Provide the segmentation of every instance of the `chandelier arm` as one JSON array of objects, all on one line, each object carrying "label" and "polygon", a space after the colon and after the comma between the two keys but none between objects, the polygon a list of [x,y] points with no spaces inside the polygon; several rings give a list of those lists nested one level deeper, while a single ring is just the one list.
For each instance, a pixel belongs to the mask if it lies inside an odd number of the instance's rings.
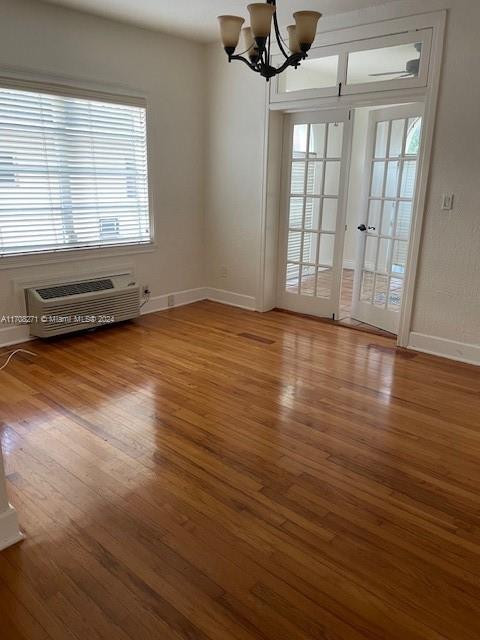
[{"label": "chandelier arm", "polygon": [[282,43],[283,39],[281,35],[278,23],[277,15],[276,10],[273,16],[273,20],[275,33],[278,46],[284,57],[288,60],[289,56],[287,53]]},{"label": "chandelier arm", "polygon": [[307,57],[306,53],[295,53],[290,55],[280,67],[276,69],[276,74],[282,73],[287,67],[292,66],[297,66],[303,60]]},{"label": "chandelier arm", "polygon": [[252,63],[244,57],[241,55],[233,55],[229,56],[229,61],[235,60],[239,60],[243,62],[250,68],[254,71],[258,72],[259,71],[256,64]]}]

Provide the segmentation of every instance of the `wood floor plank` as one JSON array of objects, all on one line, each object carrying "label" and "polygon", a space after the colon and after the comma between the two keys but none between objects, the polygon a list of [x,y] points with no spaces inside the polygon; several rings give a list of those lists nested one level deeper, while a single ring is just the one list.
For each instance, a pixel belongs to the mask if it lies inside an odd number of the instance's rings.
[{"label": "wood floor plank", "polygon": [[5,640],[155,640],[478,640],[480,633],[480,369],[424,355],[396,351],[390,339],[278,312],[260,314],[202,301],[95,332],[30,344],[39,357],[21,356],[0,373],[0,433],[5,454],[9,492],[27,536],[25,542],[0,553],[0,623]]}]

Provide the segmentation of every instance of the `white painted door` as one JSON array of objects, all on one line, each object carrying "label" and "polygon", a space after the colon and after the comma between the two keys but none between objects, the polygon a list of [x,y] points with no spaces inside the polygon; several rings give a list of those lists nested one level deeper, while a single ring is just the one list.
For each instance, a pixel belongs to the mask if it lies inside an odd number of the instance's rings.
[{"label": "white painted door", "polygon": [[397,334],[407,266],[409,240],[412,220],[422,126],[423,104],[414,104],[371,111],[369,118],[365,172],[364,201],[362,207],[363,215],[357,230],[358,238],[353,297],[353,318]]},{"label": "white painted door", "polygon": [[278,306],[290,310],[325,317],[338,316],[341,281],[341,270],[345,225],[348,167],[350,156],[352,124],[350,110],[336,109],[322,112],[293,114],[287,117],[285,136],[284,176],[285,194],[281,230]]}]

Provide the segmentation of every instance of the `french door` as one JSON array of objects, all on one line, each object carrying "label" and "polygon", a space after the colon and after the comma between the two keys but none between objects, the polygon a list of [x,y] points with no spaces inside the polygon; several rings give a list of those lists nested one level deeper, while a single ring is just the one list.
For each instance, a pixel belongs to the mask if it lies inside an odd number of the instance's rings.
[{"label": "french door", "polygon": [[358,229],[358,240],[353,293],[353,318],[397,334],[407,266],[408,250],[414,202],[422,125],[423,105],[414,104],[371,111],[369,118],[367,145],[363,214]]},{"label": "french door", "polygon": [[286,187],[285,204],[281,221],[280,268],[278,303],[280,307],[294,311],[327,317],[338,317],[341,282],[343,243],[344,242],[348,170],[350,156],[352,123],[350,111],[345,108],[326,111],[294,114],[287,117],[285,133],[284,182]]}]

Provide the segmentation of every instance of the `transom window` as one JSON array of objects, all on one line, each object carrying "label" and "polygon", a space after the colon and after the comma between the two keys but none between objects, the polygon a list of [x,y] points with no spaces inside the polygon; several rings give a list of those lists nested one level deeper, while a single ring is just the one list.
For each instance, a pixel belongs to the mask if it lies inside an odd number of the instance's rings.
[{"label": "transom window", "polygon": [[272,84],[271,102],[282,102],[299,99],[340,96],[360,93],[426,86],[428,81],[428,64],[430,52],[432,28],[394,34],[325,46],[313,47],[306,58],[297,69],[290,68],[275,78]]},{"label": "transom window", "polygon": [[146,116],[144,107],[0,87],[0,256],[113,245],[151,242],[151,229],[149,213],[147,166]]}]

